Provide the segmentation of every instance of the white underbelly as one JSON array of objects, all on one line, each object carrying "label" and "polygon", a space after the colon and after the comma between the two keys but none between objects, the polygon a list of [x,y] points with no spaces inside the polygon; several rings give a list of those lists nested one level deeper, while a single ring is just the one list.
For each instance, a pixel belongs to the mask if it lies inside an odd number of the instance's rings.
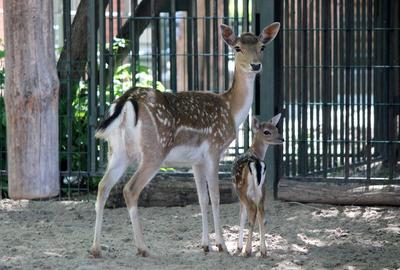
[{"label": "white underbelly", "polygon": [[189,146],[178,146],[172,149],[167,156],[163,163],[163,166],[179,167],[184,166],[189,166],[200,163],[205,160],[208,155],[209,148],[209,144],[204,142],[199,147]]}]

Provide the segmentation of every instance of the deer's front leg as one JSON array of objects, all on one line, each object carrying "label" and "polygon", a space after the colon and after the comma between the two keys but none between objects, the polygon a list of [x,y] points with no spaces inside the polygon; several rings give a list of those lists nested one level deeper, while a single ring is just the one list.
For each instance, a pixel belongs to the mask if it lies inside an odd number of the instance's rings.
[{"label": "deer's front leg", "polygon": [[256,218],[257,213],[257,209],[255,205],[251,205],[247,207],[248,216],[249,224],[249,232],[247,242],[246,241],[245,254],[247,256],[251,256],[252,250],[252,240],[253,234]]},{"label": "deer's front leg", "polygon": [[220,221],[220,213],[219,208],[220,200],[220,196],[218,180],[218,170],[219,168],[218,159],[210,159],[205,167],[208,186],[212,207],[213,216],[215,232],[216,236],[217,247],[219,251],[227,251],[227,249],[222,235],[222,231]]},{"label": "deer's front leg", "polygon": [[209,242],[208,227],[208,220],[207,215],[208,213],[207,208],[209,201],[208,195],[207,192],[207,182],[205,173],[203,165],[194,165],[193,168],[198,197],[200,207],[202,216],[202,239],[201,243],[202,247],[205,252],[209,252],[210,248]]},{"label": "deer's front leg", "polygon": [[245,205],[241,202],[240,203],[240,214],[239,212],[240,219],[240,223],[239,234],[237,250],[239,253],[242,252],[243,246],[244,231],[245,223],[247,218],[247,214]]},{"label": "deer's front leg", "polygon": [[265,257],[267,254],[266,250],[265,235],[265,225],[264,223],[265,211],[263,206],[258,206],[257,213],[257,217],[259,226],[260,234],[260,248],[261,256]]}]

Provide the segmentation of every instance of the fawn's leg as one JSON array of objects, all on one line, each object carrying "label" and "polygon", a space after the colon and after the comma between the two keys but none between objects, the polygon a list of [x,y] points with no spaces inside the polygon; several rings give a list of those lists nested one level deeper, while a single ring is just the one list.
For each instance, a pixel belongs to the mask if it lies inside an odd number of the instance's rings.
[{"label": "fawn's leg", "polygon": [[142,161],[137,170],[125,186],[123,191],[125,200],[127,205],[133,229],[135,244],[138,249],[138,255],[145,257],[149,255],[149,251],[147,246],[145,244],[143,236],[142,229],[139,219],[138,210],[138,202],[139,196],[144,187],[147,185],[158,171],[161,165],[159,162],[155,163],[150,161],[146,162]]},{"label": "fawn's leg", "polygon": [[238,244],[237,248],[238,252],[241,252],[243,248],[243,240],[244,228],[247,217],[246,208],[240,201],[240,214],[239,212],[240,219],[240,223],[239,233]]},{"label": "fawn's leg", "polygon": [[220,210],[219,212],[220,196],[218,178],[218,173],[219,165],[218,158],[210,158],[208,163],[206,163],[205,168],[208,186],[212,207],[213,216],[215,232],[216,236],[217,247],[219,251],[227,251],[227,250],[222,234],[221,226],[220,221]]},{"label": "fawn's leg", "polygon": [[264,207],[262,206],[258,206],[257,213],[257,217],[259,226],[260,234],[260,248],[261,256],[265,257],[267,255],[266,248],[265,237],[265,233],[266,233],[264,220],[265,214]]},{"label": "fawn's leg", "polygon": [[123,174],[128,166],[129,162],[126,154],[122,151],[116,151],[111,155],[109,156],[109,160],[108,167],[105,174],[100,182],[98,186],[98,190],[96,203],[95,207],[96,213],[96,218],[94,236],[93,244],[91,250],[91,254],[95,257],[101,257],[101,251],[100,240],[104,208],[105,204],[108,197],[111,189],[116,184]]},{"label": "fawn's leg", "polygon": [[247,207],[248,216],[249,224],[249,232],[247,242],[246,241],[245,254],[247,256],[251,256],[252,248],[252,238],[255,224],[257,212],[257,209],[255,205],[252,205]]},{"label": "fawn's leg", "polygon": [[210,250],[209,242],[208,227],[207,208],[209,201],[209,199],[207,191],[207,182],[205,173],[203,165],[194,165],[193,168],[198,197],[200,207],[202,215],[202,237],[201,244],[204,251],[207,252]]}]

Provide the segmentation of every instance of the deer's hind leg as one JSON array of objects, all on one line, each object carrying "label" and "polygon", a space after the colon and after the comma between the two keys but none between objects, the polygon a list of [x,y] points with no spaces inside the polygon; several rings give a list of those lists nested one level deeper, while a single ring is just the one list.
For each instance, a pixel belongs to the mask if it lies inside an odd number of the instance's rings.
[{"label": "deer's hind leg", "polygon": [[129,213],[133,229],[135,244],[138,249],[138,254],[144,257],[149,256],[149,252],[148,248],[145,244],[141,225],[139,220],[138,207],[138,203],[139,195],[146,185],[150,182],[161,166],[161,162],[147,159],[141,162],[138,169],[125,186],[123,192]]},{"label": "deer's hind leg", "polygon": [[98,186],[98,190],[96,204],[95,203],[96,217],[95,228],[93,244],[91,250],[92,256],[97,257],[101,257],[101,251],[100,240],[103,217],[104,207],[107,199],[112,188],[119,180],[124,173],[127,168],[129,164],[129,160],[126,154],[119,145],[116,145],[112,151],[109,147],[109,161],[108,166],[106,172],[103,177]]}]

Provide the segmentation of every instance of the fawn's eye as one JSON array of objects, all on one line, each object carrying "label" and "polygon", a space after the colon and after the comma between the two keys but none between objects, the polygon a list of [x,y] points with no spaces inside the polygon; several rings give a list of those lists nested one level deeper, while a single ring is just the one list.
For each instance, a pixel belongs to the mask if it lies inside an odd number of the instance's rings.
[{"label": "fawn's eye", "polygon": [[235,46],[234,48],[236,51],[237,52],[241,52],[241,48],[239,46]]},{"label": "fawn's eye", "polygon": [[261,50],[261,52],[264,50],[265,46],[262,46],[260,50]]},{"label": "fawn's eye", "polygon": [[265,130],[264,133],[266,135],[271,135],[271,132],[267,130]]}]

